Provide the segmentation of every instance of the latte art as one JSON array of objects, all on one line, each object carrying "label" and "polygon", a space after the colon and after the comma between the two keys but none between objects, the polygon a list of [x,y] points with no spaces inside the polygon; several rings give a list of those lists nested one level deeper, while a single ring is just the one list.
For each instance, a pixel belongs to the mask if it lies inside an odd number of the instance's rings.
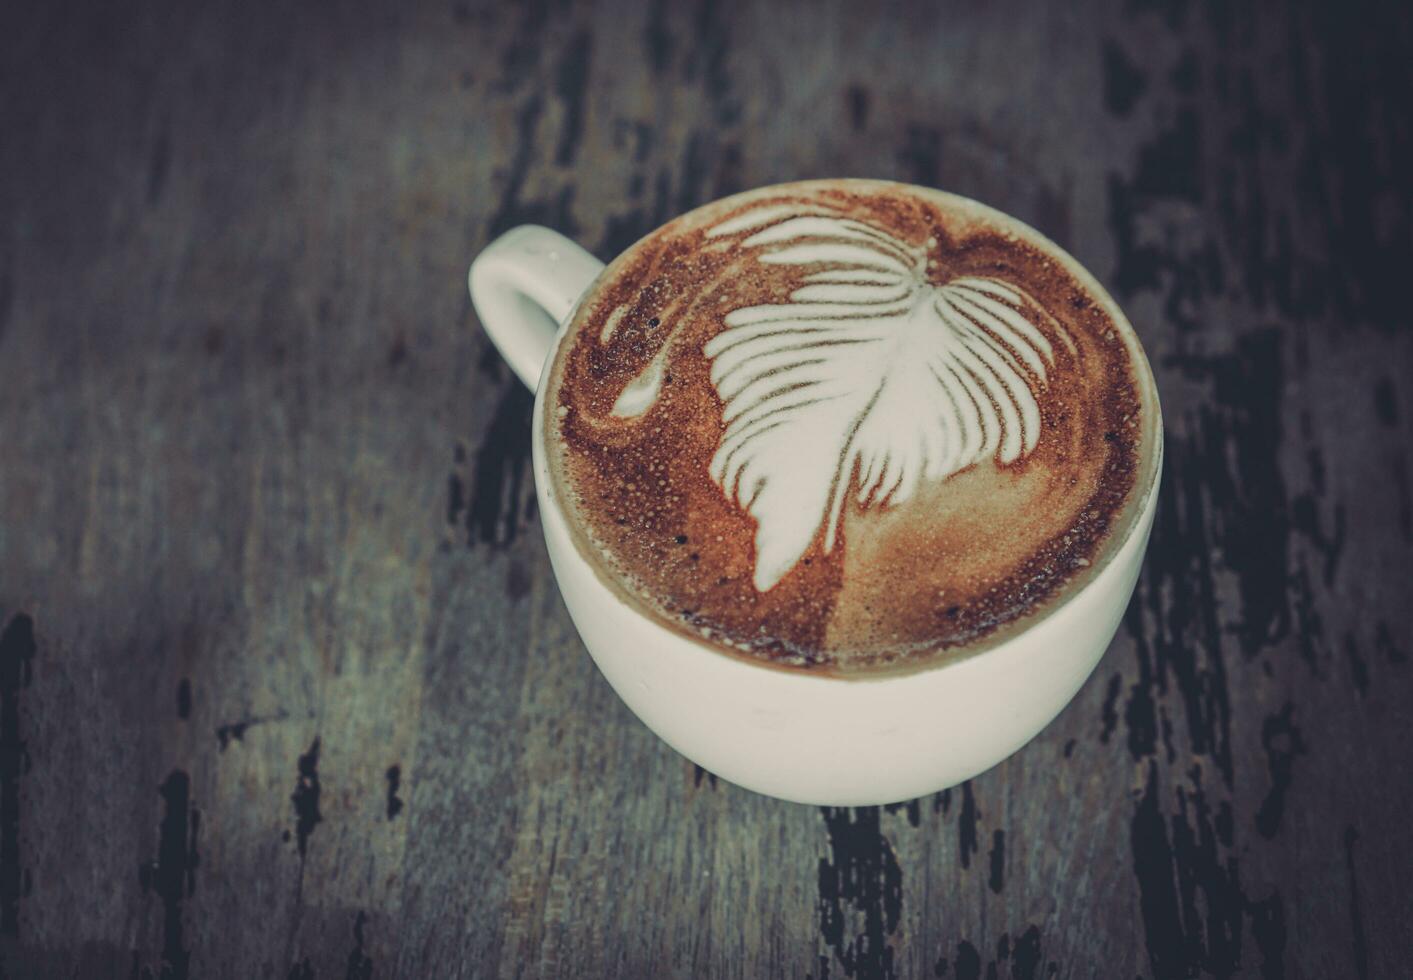
[{"label": "latte art", "polygon": [[583,547],[628,597],[675,625],[721,646],[780,663],[848,671],[923,662],[1022,624],[1102,559],[1132,489],[1146,429],[1126,338],[1065,263],[999,216],[959,200],[884,184],[839,181],[789,185],[717,203],[677,220],[635,246],[611,266],[577,315],[551,369],[546,393],[552,469],[584,532]]},{"label": "latte art", "polygon": [[990,277],[961,277],[939,287],[927,283],[927,251],[856,220],[819,216],[777,218],[774,208],[763,218],[749,212],[706,233],[713,238],[744,222],[778,221],[740,243],[743,249],[767,249],[757,262],[827,268],[807,274],[787,302],[733,310],[724,317],[725,329],[705,344],[704,353],[712,361],[711,380],[724,404],[725,430],[709,471],[723,491],[757,520],[755,586],[762,591],[772,587],[802,558],[822,524],[826,554],[833,549],[850,476],[857,471],[856,500],[865,507],[911,499],[920,481],[945,478],[990,456],[1008,464],[1034,449],[1042,422],[1033,389],[1043,385],[1054,354],[1050,341],[1028,320],[1040,310],[1020,289]]}]

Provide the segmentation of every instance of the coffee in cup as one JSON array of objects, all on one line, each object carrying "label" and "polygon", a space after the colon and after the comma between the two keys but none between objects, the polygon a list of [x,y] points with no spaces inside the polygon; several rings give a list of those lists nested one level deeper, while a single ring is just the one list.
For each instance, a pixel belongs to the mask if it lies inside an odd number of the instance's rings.
[{"label": "coffee in cup", "polygon": [[646,237],[609,265],[580,304],[547,372],[544,420],[552,481],[580,546],[621,596],[666,626],[765,665],[847,675],[922,668],[986,648],[1025,627],[1085,584],[1124,534],[1143,463],[1154,456],[1151,400],[1137,380],[1136,347],[1068,257],[965,199],[902,185],[835,179],[783,185],[723,200],[686,214]]},{"label": "coffee in cup", "polygon": [[531,437],[536,493],[548,556],[567,610],[602,674],[643,723],[696,764],[737,784],[797,802],[843,806],[895,801],[957,785],[1018,750],[1068,703],[1104,654],[1133,591],[1156,510],[1163,435],[1156,387],[1137,336],[1109,295],[1072,257],[1026,225],[973,201],[927,189],[877,181],[828,180],[767,187],[705,206],[653,232],[606,266],[551,229],[525,225],[499,236],[473,262],[468,281],[481,322],[516,374],[536,393]]}]

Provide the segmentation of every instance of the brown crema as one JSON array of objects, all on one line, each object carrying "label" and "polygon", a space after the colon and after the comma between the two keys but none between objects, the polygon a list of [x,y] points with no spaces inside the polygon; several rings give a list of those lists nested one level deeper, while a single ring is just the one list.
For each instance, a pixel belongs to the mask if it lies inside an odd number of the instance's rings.
[{"label": "brown crema", "polygon": [[[1136,340],[1106,312],[1107,304],[1073,274],[1071,261],[994,213],[943,195],[876,181],[811,181],[739,195],[687,214],[641,240],[608,267],[578,309],[546,379],[544,422],[552,482],[582,551],[624,597],[668,625],[729,652],[775,665],[845,674],[921,666],[981,648],[1019,629],[1087,581],[1127,530],[1128,505],[1152,448],[1151,406],[1133,362]],[[730,311],[788,302],[806,278],[831,266],[765,262],[743,241],[794,214],[834,214],[879,230],[926,255],[925,284],[939,287],[960,277],[986,277],[1024,291],[1044,313],[1031,319],[1054,351],[1046,376],[1033,390],[1041,421],[1034,447],[1007,464],[989,457],[941,479],[924,479],[905,501],[861,504],[855,491],[865,478],[857,466],[841,476],[848,490],[831,547],[822,526],[804,555],[772,587],[760,592],[754,581],[757,520],[718,486],[710,467],[728,427],[705,345],[725,328]],[[712,235],[712,229],[751,214],[770,216],[738,233]],[[624,392],[644,391],[627,414]]]}]

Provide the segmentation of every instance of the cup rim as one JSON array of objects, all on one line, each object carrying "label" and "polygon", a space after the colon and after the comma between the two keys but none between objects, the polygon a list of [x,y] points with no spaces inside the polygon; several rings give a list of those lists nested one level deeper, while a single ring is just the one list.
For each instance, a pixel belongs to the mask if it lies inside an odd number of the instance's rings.
[{"label": "cup rim", "polygon": [[[555,334],[535,395],[532,421],[535,479],[542,506],[553,506],[577,554],[604,587],[630,610],[696,647],[735,663],[803,679],[852,683],[882,682],[937,672],[976,660],[1021,640],[1098,583],[1141,526],[1145,512],[1156,503],[1164,455],[1162,412],[1156,380],[1137,331],[1104,286],[1069,252],[1024,221],[974,199],[943,190],[898,181],[863,178],[824,178],[774,183],[717,199],[681,214],[652,229],[613,257],[584,291]],[[845,672],[773,662],[713,641],[664,619],[623,585],[603,565],[587,535],[570,520],[559,498],[567,489],[559,486],[547,449],[549,438],[544,408],[545,397],[562,363],[559,354],[583,305],[638,246],[668,225],[708,208],[725,210],[778,192],[842,184],[854,189],[901,190],[926,198],[941,199],[942,204],[1009,231],[1056,258],[1100,306],[1124,338],[1145,407],[1152,407],[1145,421],[1139,475],[1115,522],[1119,531],[1106,540],[1097,558],[1041,608],[1021,615],[974,642],[937,652],[922,661]]]}]

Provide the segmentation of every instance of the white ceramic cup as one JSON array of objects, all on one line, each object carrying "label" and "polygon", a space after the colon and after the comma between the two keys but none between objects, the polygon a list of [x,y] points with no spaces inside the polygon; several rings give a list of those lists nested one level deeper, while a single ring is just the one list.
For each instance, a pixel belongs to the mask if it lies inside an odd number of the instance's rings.
[{"label": "white ceramic cup", "polygon": [[[522,226],[503,234],[478,256],[469,271],[470,292],[481,322],[518,377],[536,392],[532,432],[535,486],[548,550],[563,598],[587,649],[613,688],[644,723],[672,747],[710,772],[750,789],[787,800],[824,805],[866,805],[904,800],[956,785],[995,765],[1032,739],[1068,703],[1094,669],[1114,635],[1135,586],[1155,512],[1162,449],[1160,418],[1150,420],[1151,458],[1119,523],[1120,542],[1110,546],[1087,580],[1033,615],[1027,628],[973,654],[915,670],[872,677],[836,677],[763,665],[668,628],[623,600],[570,531],[547,466],[543,372],[554,357],[581,298],[591,294],[604,265],[569,239],[544,227]],[[1058,246],[1016,220],[964,199],[951,198],[1054,252],[1101,302],[1129,343],[1139,383],[1146,386],[1156,417],[1158,402],[1150,370],[1132,328],[1102,287]]]}]

